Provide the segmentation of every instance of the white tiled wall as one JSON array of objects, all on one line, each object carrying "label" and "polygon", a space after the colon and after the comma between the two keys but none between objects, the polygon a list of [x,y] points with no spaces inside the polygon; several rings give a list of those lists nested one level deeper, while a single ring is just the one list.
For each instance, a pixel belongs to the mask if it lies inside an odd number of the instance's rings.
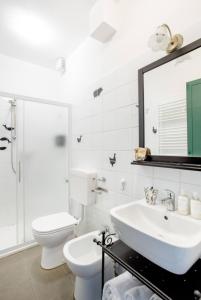
[{"label": "white tiled wall", "polygon": [[[109,212],[112,207],[144,197],[144,187],[152,185],[161,190],[166,189],[172,189],[178,195],[182,187],[188,193],[195,191],[201,193],[201,174],[198,172],[184,171],[169,169],[135,166],[130,164],[134,157],[134,153],[133,149],[138,146],[138,99],[137,70],[139,67],[139,60],[117,70],[108,76],[95,83],[90,87],[85,90],[80,91],[80,104],[73,108],[73,149],[72,163],[73,167],[96,169],[98,173],[98,177],[105,177],[107,182],[98,184],[107,189],[109,193],[105,193],[98,197],[95,204],[87,208],[86,213],[86,218],[81,231],[87,231],[100,228],[104,225],[111,225],[110,222]],[[103,93],[95,99],[93,97],[93,91],[99,87],[103,87]],[[117,163],[112,167],[110,164],[109,157],[113,157],[116,152]],[[126,182],[126,188],[122,191],[121,182],[123,178]],[[81,135],[83,136],[81,144],[77,142],[77,137]]]}]

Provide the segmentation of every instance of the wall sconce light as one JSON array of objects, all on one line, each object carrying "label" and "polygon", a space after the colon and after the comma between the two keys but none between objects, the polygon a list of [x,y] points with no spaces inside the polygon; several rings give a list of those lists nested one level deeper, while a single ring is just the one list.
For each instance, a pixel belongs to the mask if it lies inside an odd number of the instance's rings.
[{"label": "wall sconce light", "polygon": [[58,72],[61,76],[64,75],[64,74],[66,70],[66,62],[64,57],[58,57],[56,61],[56,65],[55,67]]},{"label": "wall sconce light", "polygon": [[173,52],[178,49],[183,45],[183,36],[180,34],[178,34],[172,35],[171,31],[168,25],[166,24],[162,24],[162,25],[158,27],[156,33],[151,36],[149,40],[148,45],[153,51],[157,51],[162,50],[167,52],[168,54]]}]

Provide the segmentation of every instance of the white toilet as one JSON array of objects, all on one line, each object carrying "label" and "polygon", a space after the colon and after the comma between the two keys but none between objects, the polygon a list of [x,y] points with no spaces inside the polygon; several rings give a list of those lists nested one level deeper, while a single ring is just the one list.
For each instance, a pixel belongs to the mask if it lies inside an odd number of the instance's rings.
[{"label": "white toilet", "polygon": [[84,207],[85,206],[94,202],[95,200],[95,194],[93,191],[96,187],[96,173],[84,170],[76,170],[71,170],[71,184],[70,188],[71,192],[71,201],[75,202],[78,208],[82,207],[81,211],[80,208],[75,214],[76,218],[72,216],[67,212],[63,212],[41,217],[33,221],[32,225],[32,229],[33,235],[36,241],[42,246],[42,250],[41,267],[45,269],[51,269],[57,267],[65,262],[63,254],[63,247],[66,242],[74,238],[74,231],[75,227],[82,219]]},{"label": "white toilet", "polygon": [[66,212],[63,212],[55,214],[39,218],[33,221],[32,226],[32,230],[35,240],[42,246],[42,250],[41,267],[45,269],[51,269],[56,267],[64,263],[63,251],[63,247],[66,242],[74,237],[74,227],[78,222],[77,220]]},{"label": "white toilet", "polygon": [[101,300],[101,268],[102,254],[101,247],[97,246],[93,241],[94,238],[101,238],[98,235],[99,231],[95,231],[88,234],[86,234],[67,242],[64,247],[63,252],[66,260],[69,267],[76,277],[74,294],[75,300]]}]

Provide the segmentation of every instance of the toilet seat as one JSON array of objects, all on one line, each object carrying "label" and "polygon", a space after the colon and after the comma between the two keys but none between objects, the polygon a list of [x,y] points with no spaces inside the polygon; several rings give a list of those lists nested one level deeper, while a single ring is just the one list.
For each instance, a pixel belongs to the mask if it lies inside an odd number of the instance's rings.
[{"label": "toilet seat", "polygon": [[32,228],[35,233],[42,235],[47,235],[53,233],[59,232],[63,230],[70,229],[71,229],[75,226],[74,225],[78,224],[78,220],[77,220],[66,212],[62,212],[60,213],[54,214],[41,217],[37,219],[32,222]]}]

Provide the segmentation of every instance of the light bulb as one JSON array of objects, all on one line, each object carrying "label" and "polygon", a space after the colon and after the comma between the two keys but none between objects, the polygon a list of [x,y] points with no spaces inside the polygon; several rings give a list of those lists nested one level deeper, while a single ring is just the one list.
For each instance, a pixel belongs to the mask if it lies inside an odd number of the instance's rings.
[{"label": "light bulb", "polygon": [[6,22],[7,22],[10,29],[11,30],[23,40],[35,46],[47,45],[49,43],[55,40],[56,36],[56,33],[54,28],[44,19],[38,15],[33,13],[33,12],[28,10],[17,8],[13,8],[13,9],[7,12],[6,11],[5,18]]},{"label": "light bulb", "polygon": [[65,58],[63,57],[59,57],[58,59],[57,57],[56,64],[56,69],[62,76],[65,72],[66,68]]}]

